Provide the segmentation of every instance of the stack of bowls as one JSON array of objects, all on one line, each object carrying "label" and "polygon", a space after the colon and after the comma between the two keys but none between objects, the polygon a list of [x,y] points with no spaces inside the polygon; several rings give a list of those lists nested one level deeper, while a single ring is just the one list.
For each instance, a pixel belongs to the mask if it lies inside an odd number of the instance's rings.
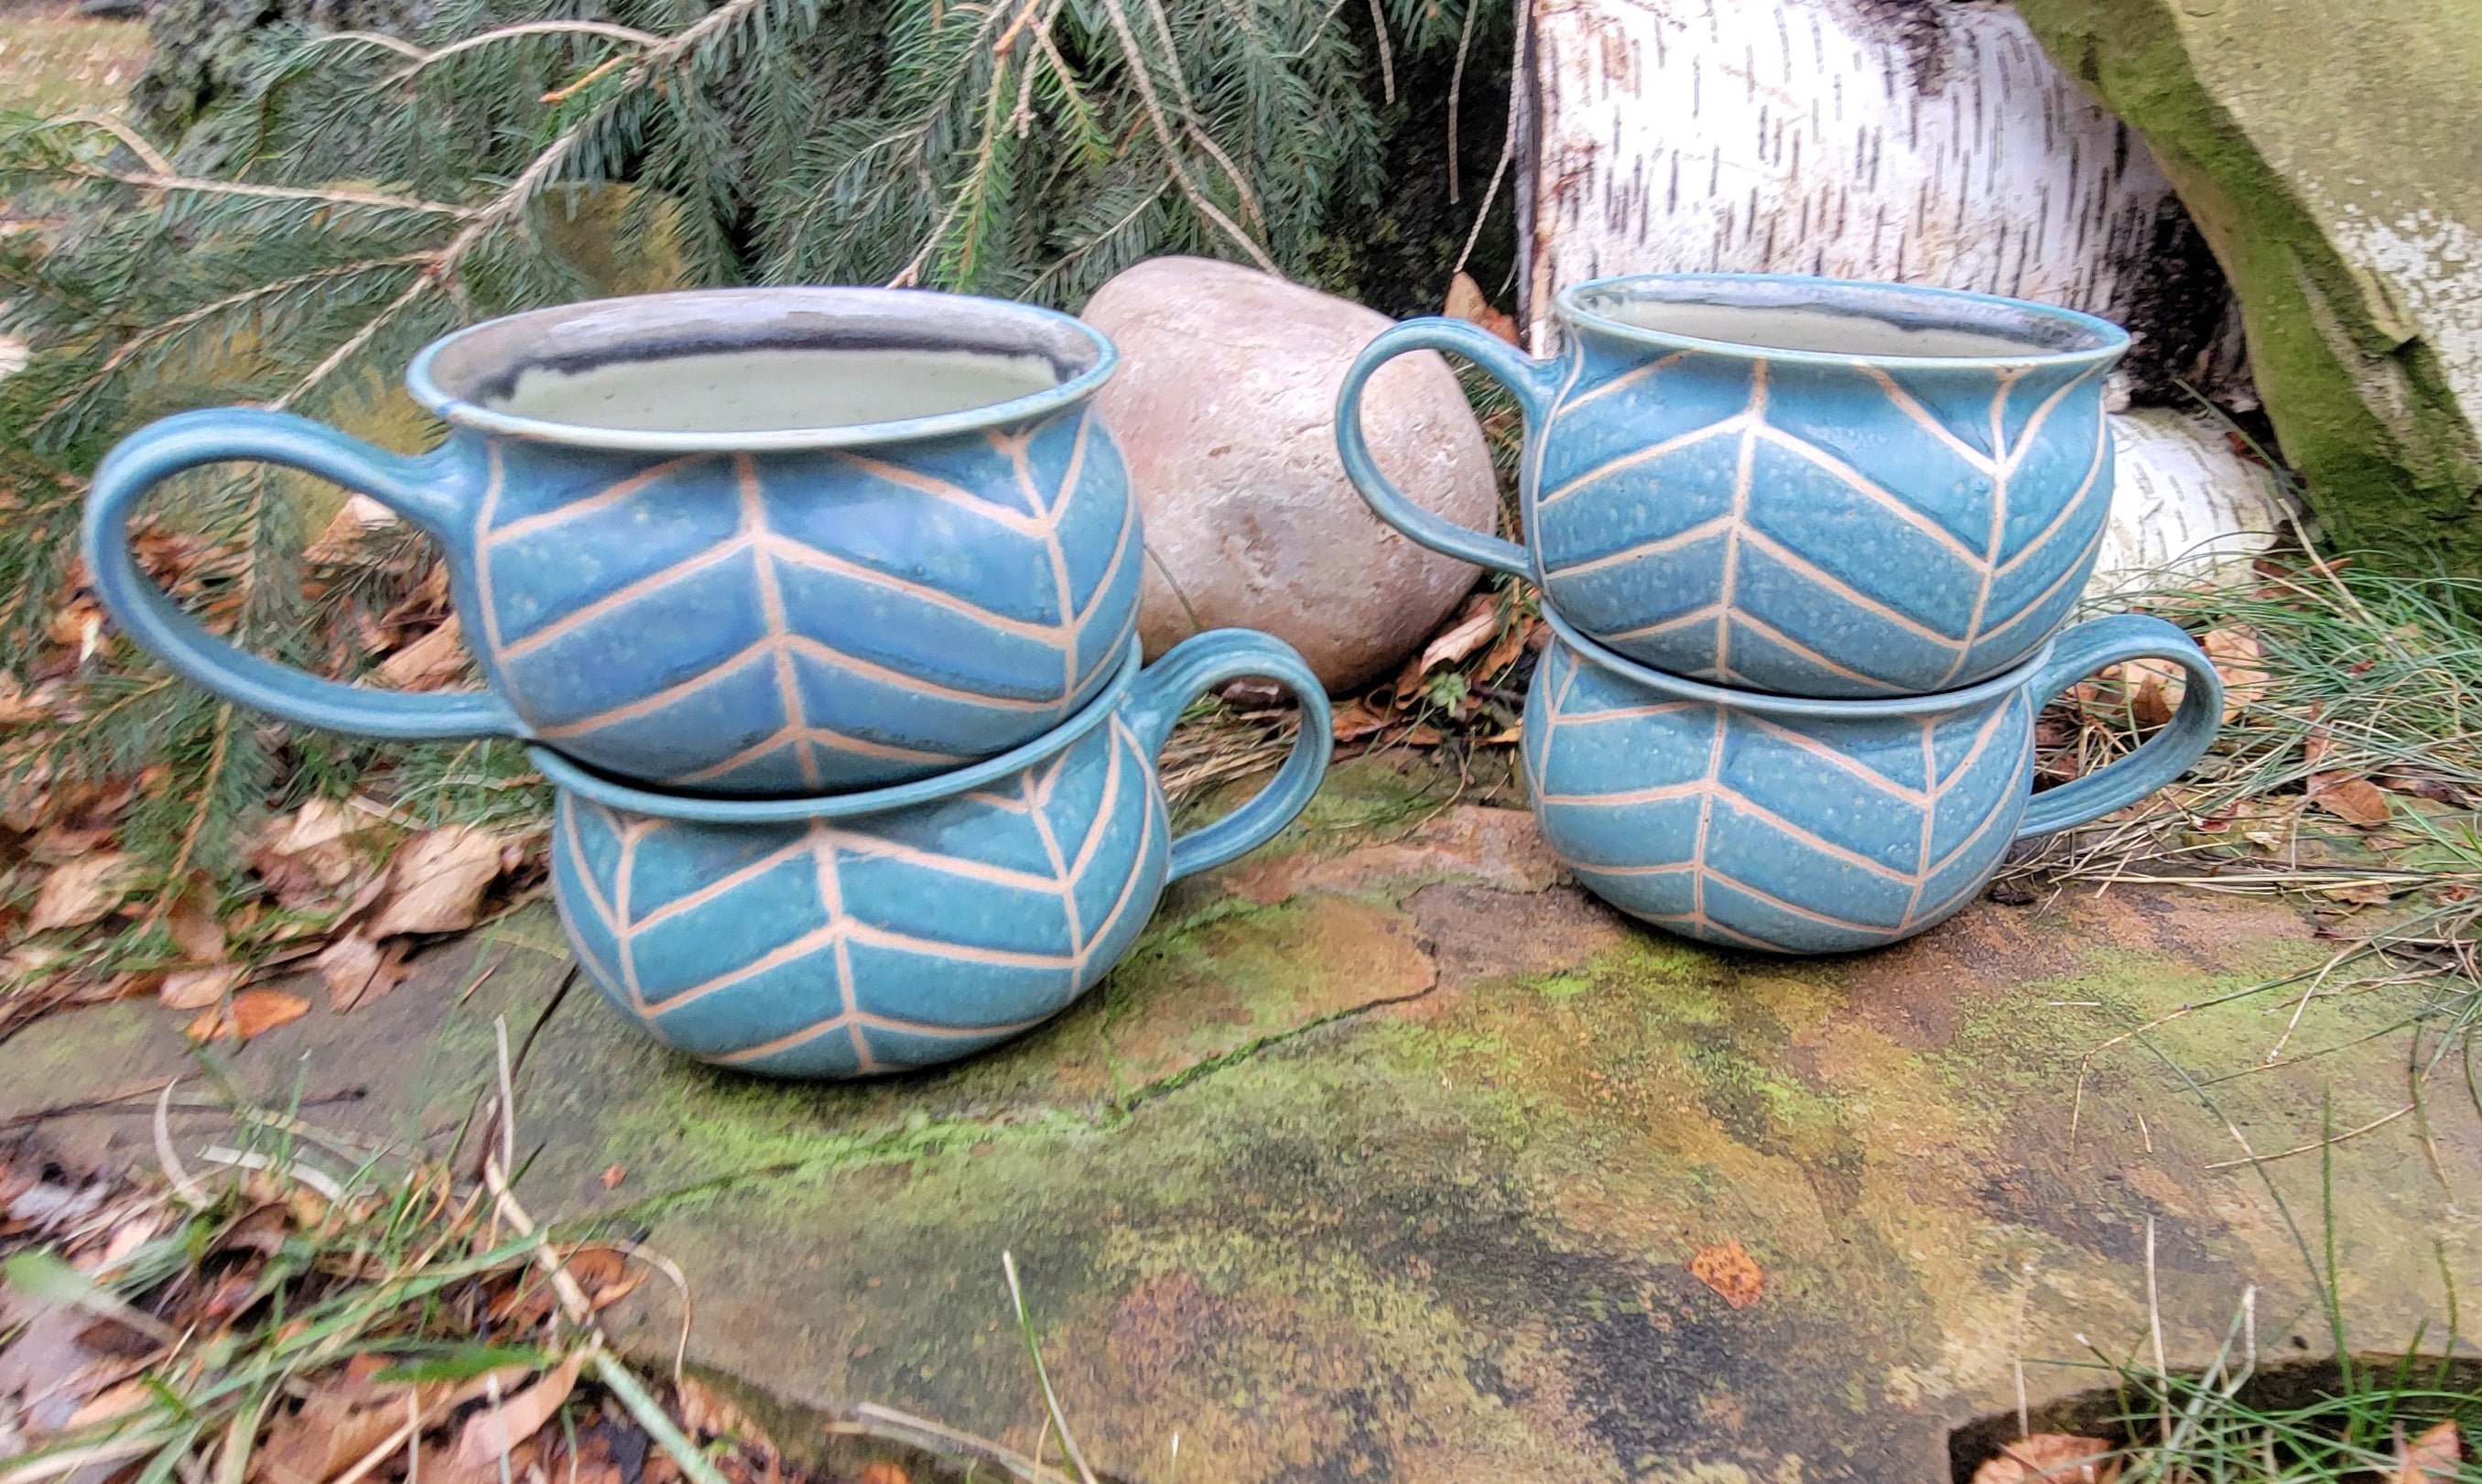
[{"label": "stack of bowls", "polygon": [[[2215,669],[2176,625],[2125,614],[2062,628],[2089,579],[2110,513],[2114,463],[2103,384],[2129,338],[2107,321],[2013,299],[1917,287],[1777,276],[1659,275],[1580,282],[1558,295],[1559,356],[1537,360],[1465,321],[1423,318],[1392,328],[1369,346],[1342,384],[1336,421],[1345,468],[1378,516],[1426,546],[1528,579],[1540,589],[1551,637],[1527,691],[1523,764],[1544,835],[1589,888],[1641,919],[1715,943],[1798,954],[1870,948],[1924,930],[1970,900],[2016,840],[2079,824],[2132,803],[2179,777],[2212,741],[2223,704]],[[1520,543],[1453,526],[1407,499],[1374,464],[1360,427],[1361,388],[1383,361],[1422,347],[1461,354],[1509,388],[1525,414]],[[2178,714],[2128,758],[2034,797],[2033,718],[2046,701],[2094,672],[2138,657],[2170,660],[2187,674]]]},{"label": "stack of bowls", "polygon": [[[394,739],[520,738],[555,784],[554,895],[580,965],[612,1003],[669,1044],[707,1060],[781,1075],[844,1076],[915,1067],[968,1054],[1047,1019],[1096,983],[1141,931],[1167,881],[1250,851],[1281,829],[1316,790],[1331,750],[1326,698],[1300,655],[1273,637],[1237,629],[1197,635],[1142,671],[1135,637],[1142,546],[1136,500],[1092,398],[1115,367],[1111,343],[1076,319],[1017,304],[920,292],[797,287],[678,293],[574,305],[485,323],[434,343],[409,368],[409,388],[450,431],[432,454],[401,458],[291,414],[236,408],[187,413],[143,428],[105,461],[90,495],[85,543],[97,589],[125,631],[181,674],[225,698],[304,726]],[[451,694],[393,694],[340,684],[244,653],[198,626],[143,574],[130,552],[130,524],[145,492],[180,470],[236,459],[285,464],[371,496],[426,531],[445,552],[454,604],[488,688]],[[1299,697],[1305,721],[1289,759],[1262,792],[1207,828],[1174,838],[1152,759],[1188,702],[1242,676],[1272,678]]]}]

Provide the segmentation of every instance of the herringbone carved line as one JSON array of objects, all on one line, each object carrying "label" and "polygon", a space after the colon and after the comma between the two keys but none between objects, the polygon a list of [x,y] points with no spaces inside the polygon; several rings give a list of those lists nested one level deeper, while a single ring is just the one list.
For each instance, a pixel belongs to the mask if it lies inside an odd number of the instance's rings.
[{"label": "herringbone carved line", "polygon": [[[1560,712],[1576,674],[1576,661],[1570,660],[1545,731],[1534,789],[1538,802],[1545,806],[1598,807],[1696,797],[1702,801],[1693,857],[1689,861],[1639,867],[1596,866],[1606,874],[1664,874],[1693,869],[1693,913],[1677,920],[1713,926],[1704,909],[1704,883],[1708,876],[1774,902],[1778,899],[1715,868],[1707,861],[1714,800],[1719,799],[1821,853],[1913,888],[1911,904],[1897,930],[1910,925],[1926,884],[1991,828],[1989,819],[1952,852],[1935,862],[1929,859],[1930,838],[1940,804],[1973,769],[2008,717],[2010,706],[1997,706],[1984,718],[1968,750],[1943,777],[1936,770],[1933,747],[1938,719],[1923,720],[1926,789],[1908,788],[1807,735],[1755,716],[1741,718],[1779,739],[1795,745],[1867,784],[1919,808],[1925,820],[1915,871],[1901,871],[1821,837],[1721,782],[1720,763],[1730,713],[1715,707],[1716,726],[1705,780],[1652,789],[1609,793],[1552,794],[1547,787],[1550,753],[1561,729],[1571,721]],[[1875,932],[1887,930],[1848,921],[1844,926]]]},{"label": "herringbone carved line", "polygon": [[[731,1053],[734,1060],[770,1054],[842,1027],[851,1030],[865,1071],[876,1065],[857,1027],[863,1013],[852,1002],[850,942],[1008,967],[1069,968],[1074,985],[1081,990],[1096,947],[1115,931],[1135,892],[1140,872],[1133,869],[1113,908],[1091,935],[1079,931],[1074,874],[1045,879],[1027,875],[1028,889],[1051,887],[1070,926],[1072,952],[1068,956],[1019,953],[913,938],[855,920],[843,912],[839,861],[864,841],[869,854],[906,852],[903,858],[922,863],[940,860],[963,875],[1003,869],[833,829],[821,821],[812,824],[800,838],[625,927],[606,918],[620,947],[634,1002],[644,1015],[659,1018],[756,975],[832,945],[846,1007],[838,1016],[759,1048]],[[818,864],[820,900],[829,921],[752,961],[650,1003],[637,991],[633,953],[637,935],[688,906],[712,899],[805,853]],[[1136,738],[1116,717],[1105,783],[1095,819],[1080,845],[1079,861],[1090,862],[1103,833],[1123,805],[1122,786],[1134,770],[1122,766],[1122,748],[1138,753]],[[1019,795],[1046,836],[1050,829],[1040,808],[1066,759],[1065,755],[1039,779],[1034,769],[1018,777]],[[985,1027],[957,1028],[877,1016],[871,1022],[883,1028],[930,1035],[984,1035]],[[571,845],[584,877],[584,856],[571,821]],[[592,890],[588,900],[600,916],[606,909]],[[619,886],[624,899],[629,886],[624,879]],[[624,848],[624,875],[632,853]]]},{"label": "herringbone carved line", "polygon": [[[2003,437],[2008,392],[2029,368],[1999,368],[1991,411],[1995,457],[1987,457],[1966,444],[1876,367],[1856,363],[1879,382],[1891,406],[1929,431],[1973,467],[1994,480],[1990,533],[1984,551],[1977,552],[1911,504],[1812,444],[1763,422],[1763,389],[1766,362],[1755,360],[1753,404],[1731,416],[1609,461],[1533,501],[1537,512],[1610,472],[1735,430],[1744,436],[1744,466],[1735,473],[1735,525],[1747,503],[1749,438],[1755,436],[1819,467],[1942,545],[1979,574],[1977,601],[1964,636],[1948,636],[1928,628],[1881,600],[1860,594],[1807,559],[1773,542],[1769,553],[1867,612],[1916,631],[1953,655],[1941,683],[1960,673],[1980,642],[1989,594],[1997,577],[2038,553],[2079,512],[2107,460],[2108,425],[2098,419],[2097,452],[2086,479],[2052,524],[2002,564],[2008,482],[2032,448],[2051,412],[2094,372],[2070,379],[2039,407],[2012,443]],[[1710,614],[1717,625],[1716,649],[1725,659],[1703,673],[1728,681],[1736,675],[1729,664],[1729,618],[1738,616],[1729,599],[1738,569],[1738,547],[1729,545],[1724,564],[1726,598],[1711,607],[1617,637],[1625,640],[1643,638]],[[1565,567],[1545,569],[1545,578],[1570,576],[1614,565],[1617,561],[1670,552],[1696,533],[1712,533],[1713,520],[1687,531]],[[1812,662],[1850,676],[1854,674],[1809,647],[1784,637],[1778,642]],[[1640,367],[1616,382],[1629,380],[1651,368]],[[1890,682],[1874,677],[1855,676],[1887,687]],[[1563,409],[1556,410],[1545,432],[1555,425]],[[1614,383],[1572,405],[1580,406]]]}]

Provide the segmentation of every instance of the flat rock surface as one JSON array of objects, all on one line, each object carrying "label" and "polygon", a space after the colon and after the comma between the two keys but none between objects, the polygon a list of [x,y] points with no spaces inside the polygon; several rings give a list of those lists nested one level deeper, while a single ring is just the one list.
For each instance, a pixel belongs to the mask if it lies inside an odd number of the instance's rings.
[{"label": "flat rock surface", "polygon": [[[2045,891],[2028,907],[1981,903],[1917,941],[1869,957],[1799,963],[1716,953],[1638,930],[1545,867],[1519,816],[1457,802],[1448,781],[1366,760],[1341,770],[1303,823],[1269,853],[1176,889],[1142,945],[1097,994],[1028,1039],[958,1070],[863,1086],[783,1086],[709,1073],[639,1041],[581,988],[553,1002],[566,968],[541,909],[436,952],[392,996],[345,1018],[319,1011],[239,1052],[231,1074],[275,1099],[302,1086],[327,1125],[445,1140],[490,1074],[496,1016],[519,1051],[526,1199],[537,1214],[608,1221],[680,1262],[697,1295],[691,1361],[800,1406],[879,1401],[1032,1448],[1040,1406],[999,1267],[1014,1253],[1068,1414],[1096,1467],[1127,1480],[1164,1478],[1177,1432],[1180,1477],[1224,1481],[1943,1478],[1949,1428],[2014,1404],[2020,1360],[2034,1401],[2095,1385],[2089,1346],[2132,1355],[2148,1342],[2150,1276],[2175,1365],[2212,1356],[2253,1285],[2259,1344],[2279,1356],[2328,1349],[2306,1254],[2325,1241],[2316,1152],[2253,1164],[2404,1109],[2418,984],[2312,999],[2285,1037],[2309,980],[2247,993],[2327,961],[2315,915],[2281,902],[2149,887]],[[2445,1318],[2441,1271],[2482,1274],[2482,1116],[2449,1074],[2409,1114],[2333,1146],[2334,1223],[2352,1344],[2386,1350]],[[134,1003],[52,1019],[0,1047],[0,1118],[155,1083],[182,1065],[177,1015]],[[145,1108],[46,1119],[40,1133],[72,1157],[152,1159]],[[1764,1274],[1756,1301],[1735,1309],[1689,1270],[1699,1252],[1737,1241]],[[624,1342],[668,1357],[681,1311],[651,1285],[621,1322]],[[181,1117],[175,1141],[203,1140],[203,1114]],[[802,1413],[775,1414],[798,1446]]]}]

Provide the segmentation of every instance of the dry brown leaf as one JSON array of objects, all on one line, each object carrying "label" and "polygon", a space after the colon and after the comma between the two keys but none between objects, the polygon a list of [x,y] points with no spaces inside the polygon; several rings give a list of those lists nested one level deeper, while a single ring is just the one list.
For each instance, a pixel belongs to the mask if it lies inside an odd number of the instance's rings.
[{"label": "dry brown leaf", "polygon": [[2256,633],[2244,624],[2211,629],[2199,642],[2219,674],[2225,686],[2224,724],[2232,725],[2246,708],[2263,701],[2272,689],[2273,677],[2263,666],[2261,649]]},{"label": "dry brown leaf", "polygon": [[40,692],[30,692],[24,689],[13,674],[0,670],[0,726],[21,725],[39,720],[48,713],[48,698]]},{"label": "dry brown leaf", "polygon": [[184,1032],[191,1040],[205,1043],[230,1035],[245,1044],[258,1035],[298,1019],[309,1011],[309,1001],[297,995],[266,988],[242,992],[227,1004],[200,1015]]},{"label": "dry brown leaf", "polygon": [[1758,1303],[1763,1293],[1764,1272],[1738,1240],[1702,1249],[1691,1258],[1687,1265],[1691,1274],[1718,1293],[1732,1309],[1744,1309]]},{"label": "dry brown leaf", "polygon": [[1524,650],[1534,628],[1542,626],[1540,619],[1528,619],[1501,634],[1482,662],[1471,672],[1478,681],[1488,682],[1496,678],[1511,667]]},{"label": "dry brown leaf", "polygon": [[341,1014],[378,1000],[392,991],[410,971],[404,967],[405,947],[401,942],[383,945],[357,932],[335,938],[310,962],[330,993],[331,1009]]},{"label": "dry brown leaf", "polygon": [[502,839],[495,835],[465,825],[451,825],[429,831],[412,840],[399,855],[390,879],[390,896],[364,932],[374,939],[399,934],[452,932],[470,927],[479,919],[484,896],[502,871]]},{"label": "dry brown leaf", "polygon": [[359,538],[366,532],[396,523],[399,519],[388,508],[371,497],[357,493],[349,498],[319,535],[304,551],[304,559],[310,564],[331,564],[351,558]]},{"label": "dry brown leaf", "polygon": [[379,677],[393,688],[415,691],[435,690],[461,677],[467,661],[460,621],[452,614],[441,623],[388,657],[378,669]]},{"label": "dry brown leaf", "polygon": [[678,1379],[677,1398],[681,1421],[692,1435],[712,1438],[732,1437],[748,1443],[773,1446],[765,1435],[742,1409],[694,1377],[685,1374]]},{"label": "dry brown leaf", "polygon": [[133,859],[123,853],[107,851],[73,860],[52,871],[45,881],[26,925],[28,932],[85,925],[98,920],[114,911],[137,886],[139,873]]},{"label": "dry brown leaf", "polygon": [[215,911],[209,888],[198,883],[181,894],[165,914],[162,921],[168,935],[181,950],[187,962],[199,966],[221,965],[229,950],[224,932]]},{"label": "dry brown leaf", "polygon": [[1350,741],[1375,733],[1389,725],[1392,718],[1387,712],[1372,706],[1363,699],[1356,700],[1333,711],[1332,733],[1335,741]]},{"label": "dry brown leaf", "polygon": [[497,1408],[486,1407],[467,1420],[456,1445],[455,1462],[462,1470],[480,1471],[492,1466],[498,1458],[531,1438],[559,1411],[573,1390],[587,1355],[581,1349],[527,1389],[504,1399]]},{"label": "dry brown leaf", "polygon": [[1984,1462],[1974,1474],[1972,1484],[2113,1484],[2121,1471],[2121,1459],[2107,1456],[2113,1447],[2106,1440],[2061,1434],[2036,1434],[2003,1444],[2001,1453]]},{"label": "dry brown leaf", "polygon": [[1413,672],[1417,678],[1443,665],[1451,665],[1463,660],[1490,643],[1497,631],[1497,616],[1495,604],[1483,595],[1482,600],[1468,606],[1468,612],[1452,626],[1435,636],[1421,652]]},{"label": "dry brown leaf", "polygon": [[158,991],[158,1000],[165,1008],[177,1011],[202,1010],[218,1004],[236,988],[247,970],[245,966],[228,964],[179,971],[168,975]]},{"label": "dry brown leaf", "polygon": [[2341,773],[2314,773],[2309,780],[2308,790],[2310,801],[2319,808],[2353,824],[2365,826],[2384,825],[2393,816],[2387,795],[2370,782]]},{"label": "dry brown leaf", "polygon": [[2438,1422],[2408,1444],[2399,1433],[2396,1445],[2398,1467],[2390,1484],[2450,1484],[2459,1475],[2463,1452],[2457,1422],[2452,1418]]},{"label": "dry brown leaf", "polygon": [[868,1465],[861,1474],[859,1484],[911,1484],[910,1474],[899,1465],[891,1461],[878,1460]]},{"label": "dry brown leaf", "polygon": [[613,1164],[603,1173],[600,1179],[601,1186],[608,1191],[615,1189],[626,1179],[626,1168],[619,1164]]},{"label": "dry brown leaf", "polygon": [[332,888],[369,868],[376,848],[372,834],[382,828],[381,822],[360,809],[316,798],[289,816],[271,822],[265,835],[261,855],[306,868],[321,887]]},{"label": "dry brown leaf", "polygon": [[64,1431],[78,1429],[136,1411],[153,1399],[155,1391],[144,1380],[129,1380],[115,1386],[95,1395],[77,1408],[62,1426]]},{"label": "dry brown leaf", "polygon": [[1446,316],[1476,324],[1513,346],[1522,348],[1515,319],[1492,306],[1476,281],[1467,274],[1459,271],[1454,277],[1444,302],[1443,311]]}]

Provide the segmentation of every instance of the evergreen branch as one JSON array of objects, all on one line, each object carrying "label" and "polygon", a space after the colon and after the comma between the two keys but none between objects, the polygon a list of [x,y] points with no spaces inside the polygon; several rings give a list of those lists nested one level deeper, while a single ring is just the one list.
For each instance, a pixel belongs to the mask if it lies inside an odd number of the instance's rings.
[{"label": "evergreen branch", "polygon": [[1132,76],[1159,143],[1168,157],[1175,179],[1194,209],[1223,229],[1263,271],[1281,276],[1281,271],[1259,244],[1202,194],[1190,179],[1149,73],[1149,69],[1120,0],[1102,0],[1102,7],[1129,63]]},{"label": "evergreen branch", "polygon": [[441,270],[436,267],[422,275],[383,309],[374,315],[282,395],[270,404],[272,409],[281,411],[292,405],[358,355],[388,322],[425,293],[439,285]]}]

